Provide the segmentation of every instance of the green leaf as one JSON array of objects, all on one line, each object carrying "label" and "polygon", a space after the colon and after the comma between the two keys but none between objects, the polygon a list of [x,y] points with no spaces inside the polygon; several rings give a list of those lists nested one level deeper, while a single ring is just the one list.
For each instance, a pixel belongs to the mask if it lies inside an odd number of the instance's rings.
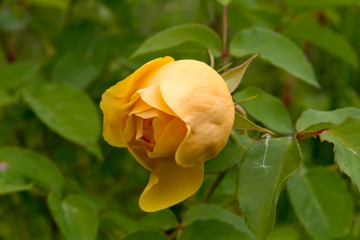
[{"label": "green leaf", "polygon": [[18,6],[14,6],[10,7],[2,7],[0,10],[0,29],[4,30],[8,32],[18,32],[22,30],[27,26],[31,19],[28,13]]},{"label": "green leaf", "polygon": [[101,227],[99,228],[112,226],[117,229],[116,230],[121,232],[122,233],[127,233],[135,229],[138,223],[134,220],[121,214],[114,212],[105,212],[107,213],[101,215]]},{"label": "green leaf", "polygon": [[358,67],[358,57],[353,47],[349,43],[347,39],[343,36],[333,31],[328,27],[321,25],[310,16],[306,16],[295,21],[288,26],[282,31],[287,35],[294,36],[303,40],[308,40],[309,42],[348,63],[354,67]]},{"label": "green leaf", "polygon": [[252,233],[248,228],[243,218],[217,205],[209,204],[198,205],[193,207],[189,209],[184,218],[184,225],[186,226],[191,224],[194,222],[198,221],[213,220],[217,220],[221,222],[226,223],[232,226],[237,230],[248,235],[242,240],[249,239],[255,239]]},{"label": "green leaf", "polygon": [[299,232],[297,232],[295,228],[293,226],[289,225],[278,225],[280,226],[275,227],[274,231],[272,231],[267,239],[268,240],[301,240],[301,236]]},{"label": "green leaf", "polygon": [[5,57],[6,59],[5,54],[3,47],[0,46],[0,64],[3,65],[4,65],[5,61],[6,63]]},{"label": "green leaf", "polygon": [[230,44],[230,51],[233,56],[242,57],[251,54],[261,54],[260,57],[269,61],[274,65],[281,68],[304,81],[316,87],[320,87],[317,81],[313,70],[310,64],[307,60],[305,56],[297,46],[287,38],[284,36],[271,30],[254,27],[249,29],[244,30],[235,35]]},{"label": "green leaf", "polygon": [[249,65],[258,55],[255,55],[253,56],[245,62],[239,66],[232,69],[223,74],[222,75],[222,76],[226,83],[229,89],[230,93],[234,92],[240,83],[246,70]]},{"label": "green leaf", "polygon": [[219,155],[209,161],[205,162],[205,172],[211,172],[209,173],[217,172],[221,172],[240,162],[244,157],[247,151],[253,142],[251,138],[243,135],[240,135],[233,131],[230,136],[226,145]]},{"label": "green leaf", "polygon": [[344,108],[331,111],[321,111],[310,109],[304,111],[298,119],[296,123],[296,128],[297,132],[302,132],[317,131],[331,126],[334,124],[338,124],[342,122],[350,116],[360,116],[360,109],[350,107],[346,107],[348,108]]},{"label": "green leaf", "polygon": [[94,47],[96,41],[99,39],[100,35],[99,23],[95,21],[89,20],[91,19],[85,20],[79,20],[77,21],[72,21],[66,24],[61,35],[56,39],[57,47],[57,51],[61,52],[74,51],[80,52],[85,54],[90,54]]},{"label": "green leaf", "polygon": [[4,174],[3,174],[0,169],[0,196],[12,193],[21,191],[25,191],[31,189],[32,185],[33,184],[23,183],[15,183],[11,181],[5,180]]},{"label": "green leaf", "polygon": [[14,98],[12,97],[8,94],[4,90],[0,89],[0,107],[2,107],[3,106],[11,103],[14,102]]},{"label": "green leaf", "polygon": [[286,109],[280,100],[258,88],[254,87],[250,87],[235,94],[234,97],[235,101],[238,102],[244,99],[257,95],[256,98],[248,102],[241,104],[250,115],[258,121],[262,123],[267,127],[277,132],[284,134],[289,134],[294,133],[294,128],[289,115]]},{"label": "green leaf", "polygon": [[162,240],[168,240],[168,239],[163,233],[155,231],[145,230],[140,230],[142,231],[137,231],[129,234],[127,235],[123,238],[120,239],[124,240]]},{"label": "green leaf", "polygon": [[201,44],[204,48],[208,48],[214,56],[218,57],[220,55],[221,47],[221,41],[218,35],[211,29],[205,26],[197,24],[185,24],[166,29],[150,37],[142,43],[132,56],[133,58],[142,55],[166,49],[188,42],[193,42]]},{"label": "green leaf", "polygon": [[257,131],[269,133],[274,135],[276,134],[269,130],[256,125],[245,117],[237,112],[235,112],[235,119],[233,128],[243,130],[255,130]]},{"label": "green leaf", "polygon": [[45,7],[56,8],[62,10],[66,10],[68,6],[69,2],[69,0],[27,0],[27,2],[28,4],[40,6]]},{"label": "green leaf", "polygon": [[259,7],[256,1],[257,0],[239,0],[235,2],[239,2],[252,9],[257,9]]},{"label": "green leaf", "polygon": [[0,68],[0,89],[6,90],[15,88],[19,86],[21,84],[30,79],[35,75],[39,68],[39,66],[37,63],[23,62],[17,62],[12,64],[6,65]]},{"label": "green leaf", "polygon": [[50,84],[40,83],[25,91],[24,96],[25,100],[38,117],[50,128],[65,138],[85,147],[86,149],[95,154],[98,158],[102,158],[100,149],[96,142],[100,133],[100,121],[95,107],[91,99],[82,91],[73,89],[65,84]]},{"label": "green leaf", "polygon": [[229,240],[250,239],[247,234],[238,230],[233,226],[227,223],[217,220],[208,220],[204,221],[196,221],[186,226],[181,234],[178,239],[181,240],[210,240],[208,239],[215,240]]},{"label": "green leaf", "polygon": [[353,182],[358,188],[360,191],[360,117],[348,117],[344,122],[329,129],[320,134],[321,140],[330,142],[334,144],[335,160],[339,166],[341,171],[342,171],[350,177]]},{"label": "green leaf", "polygon": [[329,169],[317,167],[306,171],[301,171],[289,179],[287,186],[291,202],[299,219],[305,228],[311,235],[315,239],[324,240],[337,239],[348,234],[352,223],[353,201],[350,194],[347,190],[346,184],[338,174],[334,171]]},{"label": "green leaf", "polygon": [[71,194],[67,195],[65,199],[60,199],[52,193],[50,193],[47,200],[51,213],[57,225],[60,229],[63,235],[69,240],[91,240],[96,238],[99,222],[97,213],[93,205],[85,198],[79,195]]},{"label": "green leaf", "polygon": [[310,137],[315,137],[322,133],[324,131],[325,131],[334,126],[334,124],[330,122],[322,122],[324,123],[319,123],[311,126],[300,132],[296,135],[297,139],[302,139]]},{"label": "green leaf", "polygon": [[172,211],[168,209],[164,210],[147,214],[144,218],[140,220],[138,224],[138,228],[143,228],[154,229],[164,231],[175,228],[178,226],[178,222],[176,217]]},{"label": "green leaf", "polygon": [[69,53],[60,58],[55,67],[52,79],[54,83],[55,82],[63,82],[67,83],[75,88],[80,89],[84,88],[93,80],[97,77],[101,69],[97,66],[96,66],[91,63],[78,53]]},{"label": "green leaf", "polygon": [[274,225],[275,221],[276,203],[282,186],[286,180],[300,167],[302,160],[301,153],[297,141],[290,138],[279,138],[275,139],[271,138],[267,144],[267,139],[258,142],[248,153],[239,171],[238,184],[238,197],[246,222],[255,235],[260,240],[265,239],[271,231]]},{"label": "green leaf", "polygon": [[343,5],[348,5],[359,4],[360,2],[359,0],[319,0],[315,1],[309,0],[300,0],[302,1],[296,0],[286,0],[286,4],[291,7],[297,11],[303,11],[319,9],[331,8]]},{"label": "green leaf", "polygon": [[29,183],[27,180],[34,182],[40,186],[53,191],[57,194],[61,194],[62,190],[64,186],[64,180],[60,172],[56,166],[48,159],[43,156],[36,153],[32,151],[15,147],[2,147],[0,150],[0,164],[6,165],[6,169],[0,174],[0,180],[7,182],[8,186],[12,186],[12,188],[22,187],[26,187]]},{"label": "green leaf", "polygon": [[225,6],[229,5],[232,1],[233,0],[217,0],[217,2],[224,6]]}]

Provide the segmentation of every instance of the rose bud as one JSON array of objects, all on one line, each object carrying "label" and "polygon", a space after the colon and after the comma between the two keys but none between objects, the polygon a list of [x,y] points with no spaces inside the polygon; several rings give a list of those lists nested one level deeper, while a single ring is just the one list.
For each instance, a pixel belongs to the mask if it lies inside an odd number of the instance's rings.
[{"label": "rose bud", "polygon": [[182,60],[176,61],[171,56],[153,60],[144,65],[124,80],[109,88],[102,96],[100,106],[104,114],[103,138],[111,145],[118,147],[126,147],[140,164],[151,172],[150,179],[139,200],[140,208],[148,212],[157,211],[179,203],[192,195],[198,190],[202,183],[204,175],[204,162],[213,158],[222,150],[228,139],[234,120],[234,107],[231,95],[223,78],[213,69],[205,63],[194,60]]}]

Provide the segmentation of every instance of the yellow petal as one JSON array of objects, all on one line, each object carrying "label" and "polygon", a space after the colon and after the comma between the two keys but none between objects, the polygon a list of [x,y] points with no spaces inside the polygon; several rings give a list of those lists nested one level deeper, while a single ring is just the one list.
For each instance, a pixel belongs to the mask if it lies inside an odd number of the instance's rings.
[{"label": "yellow petal", "polygon": [[[152,109],[152,107],[146,103],[140,98],[133,104],[133,107],[131,111],[130,111],[128,115],[131,116],[129,115],[140,113],[146,111],[150,109]],[[137,95],[136,93],[135,95]]]},{"label": "yellow petal", "polygon": [[[132,131],[130,136],[135,136],[136,141],[128,141],[129,145],[133,147],[137,145],[141,145],[146,149],[147,155],[143,154],[138,154],[137,159],[142,159],[141,162],[146,162],[151,161],[150,159],[167,157],[171,157],[174,159],[175,154],[177,149],[186,136],[188,130],[185,124],[181,119],[173,117],[160,111],[156,109],[150,109],[143,112],[135,114],[136,135]],[[151,135],[145,136],[146,132],[144,129],[144,122],[148,119],[153,119],[153,131],[151,131]],[[133,126],[133,121],[132,123],[129,116],[127,124],[131,129]],[[130,129],[129,131],[126,127],[124,133],[130,133]],[[152,139],[155,142],[149,141],[144,141],[143,137],[148,140]],[[152,147],[150,147],[151,144],[156,144]]]},{"label": "yellow petal", "polygon": [[104,94],[102,95],[102,99],[100,103],[100,107],[104,114],[104,133],[103,131],[104,138],[108,143],[114,146],[121,147],[127,146],[124,140],[121,136],[118,124],[121,119],[121,117],[128,114],[128,108],[133,102],[137,100],[133,96],[136,91],[140,89],[141,85],[149,79],[155,71],[170,62],[174,61],[174,59],[170,57],[166,57],[164,58],[159,58],[149,62],[140,68],[124,80],[119,82],[115,85],[106,90]]},{"label": "yellow petal", "polygon": [[[163,132],[166,127],[173,117],[172,117],[165,113],[156,109],[152,108],[151,108],[141,112],[138,112],[135,114],[138,120],[138,121],[142,121],[142,122],[138,124],[137,129],[138,135],[137,133],[136,139],[140,139],[143,135],[144,137],[143,130],[144,125],[143,122],[147,119],[153,119],[152,123],[153,127],[152,134],[155,141],[157,140],[155,136],[159,134],[159,132]],[[163,124],[161,126],[157,126],[159,121]]]},{"label": "yellow petal", "polygon": [[158,75],[154,72],[151,79],[154,81],[147,87],[139,90],[138,92],[141,96],[141,97],[145,102],[151,106],[164,112],[170,115],[176,116],[176,115],[172,110],[164,101],[161,94],[160,89],[159,80],[156,76]]},{"label": "yellow petal", "polygon": [[[127,147],[126,142],[123,137],[121,133],[124,130],[126,121],[127,113],[129,109],[137,100],[140,96],[136,93],[129,102],[121,106],[121,108],[116,106],[116,103],[114,103],[109,95],[104,95],[100,104],[104,114],[103,127],[103,137],[110,145],[118,147]],[[110,108],[113,107],[114,109]]]},{"label": "yellow petal", "polygon": [[[138,162],[143,166],[149,170],[152,170],[152,167],[156,161],[156,160],[150,158],[149,156],[154,149],[154,146],[153,146],[167,128],[174,118],[174,117],[167,114],[154,108],[150,108],[142,112],[133,110],[129,116],[127,120],[126,126],[123,130],[124,139],[126,135],[126,142],[129,150]],[[153,119],[153,131],[147,132],[144,131],[144,121],[149,119]],[[150,143],[144,140],[143,137],[154,140],[154,142],[151,141]],[[168,133],[167,136],[169,137],[172,133]],[[173,143],[173,141],[168,141],[168,143]],[[130,119],[134,118],[134,121],[130,120]],[[174,130],[179,132],[179,129]],[[133,136],[130,138],[127,136]],[[136,127],[135,130],[134,123]],[[134,114],[132,113],[137,112]]]},{"label": "yellow petal", "polygon": [[175,157],[178,164],[184,167],[194,167],[216,156],[222,149],[226,143],[233,125],[234,117],[234,108],[231,95],[223,78],[214,70],[203,62],[192,60],[182,60],[174,62],[168,63],[155,73],[154,77],[159,79],[161,94],[165,102],[174,112],[178,116],[185,122],[189,130],[188,134],[178,149]]},{"label": "yellow petal", "polygon": [[154,131],[154,138],[156,142],[158,142],[160,137],[161,137],[163,133],[167,128],[169,124],[174,118],[173,116],[166,114],[161,114],[163,115],[159,115],[159,117],[154,119],[153,123]]},{"label": "yellow petal", "polygon": [[134,139],[135,133],[135,122],[134,117],[132,114],[131,117],[130,115],[126,121],[126,125],[123,133],[123,137],[126,142],[128,142]]},{"label": "yellow petal", "polygon": [[186,126],[182,120],[178,118],[174,118],[168,125],[167,127],[159,138],[155,146],[154,147],[153,151],[148,153],[150,158],[166,157],[170,157],[175,155],[177,149],[186,136],[187,130]]},{"label": "yellow petal", "polygon": [[131,143],[128,145],[128,149],[133,156],[137,161],[139,163],[145,168],[150,171],[155,167],[156,162],[152,159],[149,158],[145,147],[135,142],[135,139],[133,143],[133,144]]},{"label": "yellow petal", "polygon": [[203,164],[199,166],[191,168],[184,168],[169,160],[161,160],[159,159],[156,167],[151,174],[149,181],[139,200],[139,204],[141,209],[147,212],[152,212],[164,209],[176,204],[184,200],[194,194],[200,187],[203,181],[204,173]]},{"label": "yellow petal", "polygon": [[142,138],[143,136],[143,119],[139,117],[137,117],[135,118],[136,130],[136,135],[135,139],[137,140]]}]

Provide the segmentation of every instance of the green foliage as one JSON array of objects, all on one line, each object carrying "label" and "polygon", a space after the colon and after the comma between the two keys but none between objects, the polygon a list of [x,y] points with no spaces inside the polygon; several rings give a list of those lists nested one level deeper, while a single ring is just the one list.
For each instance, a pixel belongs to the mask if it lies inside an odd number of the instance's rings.
[{"label": "green foliage", "polygon": [[66,10],[68,6],[69,0],[35,0],[29,0],[28,3],[32,5],[36,5],[46,7],[57,8],[61,10]]},{"label": "green foliage", "polygon": [[65,199],[61,199],[51,192],[48,197],[48,203],[51,213],[64,236],[68,239],[91,240],[96,238],[99,222],[96,210],[92,204],[85,198],[79,195],[69,194]]},{"label": "green foliage", "polygon": [[332,111],[319,111],[311,109],[306,110],[302,114],[298,119],[296,123],[296,128],[298,132],[303,132],[312,127],[314,128],[313,130],[317,131],[323,129],[319,126],[315,128],[314,127],[315,126],[322,123],[331,123],[330,125],[338,124],[342,122],[347,118],[351,116],[360,116],[360,109],[352,108],[348,107],[350,108],[337,109]]},{"label": "green foliage", "polygon": [[254,239],[252,232],[248,228],[243,218],[229,211],[224,209],[219,206],[210,204],[203,204],[195,206],[189,210],[184,218],[184,225],[186,226],[190,225],[195,222],[200,221],[207,221],[214,220],[219,221],[223,223],[226,223],[232,226],[237,230],[243,233],[244,239]]},{"label": "green foliage", "polygon": [[[196,239],[203,240],[212,239],[216,240],[227,239],[232,240],[241,239],[245,239],[245,240],[249,239],[248,236],[231,225],[221,221],[217,220],[209,220],[205,221],[196,221],[186,227],[180,235],[179,240],[187,240]],[[199,234],[200,231],[203,234]]]},{"label": "green foliage", "polygon": [[300,235],[293,226],[289,225],[285,225],[281,226],[281,225],[279,226],[273,230],[267,239],[270,240],[280,240],[284,239],[291,240],[297,240],[301,239]]},{"label": "green foliage", "polygon": [[74,87],[74,88],[83,89],[99,74],[100,70],[99,66],[95,66],[85,59],[84,57],[77,53],[69,53],[60,58],[55,67],[52,78],[53,82],[65,82]]},{"label": "green foliage", "polygon": [[344,5],[350,5],[359,3],[359,1],[357,0],[321,0],[317,1],[305,0],[301,1],[293,0],[285,0],[288,5],[296,10],[300,11],[309,10],[314,10],[318,9],[329,8]]},{"label": "green foliage", "polygon": [[234,129],[247,130],[255,130],[260,132],[264,132],[272,134],[276,134],[271,131],[267,129],[261,127],[255,124],[241,114],[237,112],[235,112]]},{"label": "green foliage", "polygon": [[314,86],[319,87],[319,86],[312,68],[310,64],[297,46],[288,39],[280,34],[268,29],[259,28],[255,27],[256,28],[247,29],[240,32],[235,36],[230,45],[231,53],[235,56],[240,57],[251,54],[261,53],[260,57],[266,59],[276,66],[280,67],[304,81]]},{"label": "green foliage", "polygon": [[309,16],[300,19],[292,23],[287,27],[285,28],[283,32],[290,35],[300,39],[301,40],[306,40],[317,46],[348,63],[354,67],[358,67],[358,61],[356,53],[352,46],[349,43],[346,38],[339,34],[328,28],[323,26]]},{"label": "green foliage", "polygon": [[6,92],[5,91],[0,89],[0,107],[4,105],[5,105],[9,104],[13,102],[13,98]]},{"label": "green foliage", "polygon": [[128,240],[139,240],[143,239],[156,240],[166,240],[167,238],[163,233],[155,231],[151,231],[147,230],[149,231],[139,231],[131,233],[127,235],[123,238],[121,239]]},{"label": "green foliage", "polygon": [[12,191],[18,190],[16,191],[23,190],[20,188],[29,188],[25,186],[31,183],[35,183],[42,187],[46,188],[47,190],[51,190],[58,195],[60,195],[64,186],[64,180],[56,166],[46,158],[30,150],[13,147],[2,147],[0,150],[0,157],[1,163],[6,170],[7,171],[1,171],[1,191],[12,189]]},{"label": "green foliage", "polygon": [[258,88],[250,87],[235,94],[234,97],[235,101],[240,101],[247,98],[255,96],[257,97],[252,100],[241,104],[248,113],[258,121],[263,123],[267,127],[277,132],[285,134],[289,134],[294,133],[294,128],[289,115],[286,109],[279,99],[276,98]]},{"label": "green foliage", "polygon": [[360,152],[359,148],[360,138],[360,117],[349,117],[342,123],[331,128],[327,131],[323,132],[320,136],[321,140],[331,142],[334,144],[335,154],[335,159],[339,166],[341,170],[352,178],[352,182],[360,189]]},{"label": "green foliage", "polygon": [[163,231],[164,231],[178,227],[178,222],[173,212],[167,209],[161,211],[152,213],[149,214],[139,221],[139,228],[143,228],[156,229]]},{"label": "green foliage", "polygon": [[211,29],[202,25],[192,24],[185,24],[187,25],[178,26],[167,29],[154,35],[146,40],[136,51],[131,57],[134,57],[148,53],[154,52],[173,47],[175,47],[181,44],[189,42],[199,43],[201,45],[193,50],[200,47],[200,49],[208,48],[214,56],[220,56],[221,43],[220,39],[216,33]]},{"label": "green foliage", "polygon": [[249,65],[254,59],[257,55],[255,55],[252,57],[244,63],[239,66],[228,71],[224,74],[222,76],[226,83],[231,93],[234,92],[239,85],[244,75],[246,70]]},{"label": "green foliage", "polygon": [[113,212],[108,212],[106,213],[101,215],[100,223],[101,221],[102,226],[99,228],[106,229],[105,232],[110,233],[112,229],[116,229],[115,230],[119,235],[123,235],[136,229],[137,223],[136,221],[132,219],[121,214],[120,214]]},{"label": "green foliage", "polygon": [[83,92],[76,90],[65,84],[50,84],[40,83],[33,86],[26,91],[24,95],[24,99],[30,106],[40,119],[52,129],[62,136],[83,146],[98,157],[101,158],[101,153],[99,148],[96,143],[100,133],[100,122],[94,104]]},{"label": "green foliage", "polygon": [[[22,11],[22,9],[18,8],[12,9],[8,8],[4,8],[0,10],[0,28],[6,31],[11,32],[17,32],[23,30],[28,24],[30,19],[29,15]],[[14,10],[20,11],[17,13],[19,14],[14,14]]]},{"label": "green foliage", "polygon": [[249,150],[244,162],[241,166],[239,173],[238,184],[238,198],[246,220],[249,227],[259,239],[265,239],[272,229],[275,221],[275,208],[280,189],[287,178],[288,178],[301,166],[302,158],[300,150],[296,140],[289,138],[279,138],[277,139],[266,139],[255,144],[253,148]]},{"label": "green foliage", "polygon": [[235,132],[232,132],[228,141],[225,147],[220,154],[210,161],[205,163],[205,172],[220,172],[224,171],[238,163],[243,160],[244,157],[250,146],[252,145],[253,141],[252,139],[246,136],[240,135]]},{"label": "green foliage", "polygon": [[[130,0],[2,0],[0,7],[0,240],[40,239],[69,240],[167,240],[221,240],[227,239],[266,240],[351,240],[360,239],[360,82],[359,60],[360,44],[360,0],[184,0],[180,1]],[[127,150],[111,147],[101,137],[101,112],[98,106],[104,91],[126,77],[150,59],[171,55],[176,59],[199,59],[211,65],[224,78],[233,97],[236,112],[233,129],[226,145],[219,155],[205,163],[205,175],[203,184],[197,193],[183,202],[159,212],[143,213],[138,206],[138,199],[150,173],[138,164]]]},{"label": "green foliage", "polygon": [[7,90],[15,88],[22,84],[26,81],[30,79],[36,72],[38,68],[38,64],[34,63],[26,62],[19,62],[7,65],[0,68],[0,89]]},{"label": "green foliage", "polygon": [[306,230],[316,239],[332,239],[342,237],[349,233],[351,225],[353,210],[353,200],[347,189],[346,185],[339,175],[339,174],[332,170],[321,167],[301,171],[292,177],[288,182],[287,188],[288,188],[290,198],[294,207],[296,213]]}]

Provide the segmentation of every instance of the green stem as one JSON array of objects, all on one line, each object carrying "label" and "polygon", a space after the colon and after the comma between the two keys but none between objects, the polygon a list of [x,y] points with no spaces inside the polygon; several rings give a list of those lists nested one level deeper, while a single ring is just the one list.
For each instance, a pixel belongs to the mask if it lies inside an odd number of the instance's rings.
[{"label": "green stem", "polygon": [[182,232],[184,228],[184,227],[183,223],[180,223],[178,227],[179,228],[177,228],[172,232],[168,235],[168,239],[172,240],[173,239],[177,239],[178,237]]},{"label": "green stem", "polygon": [[224,5],[223,10],[223,19],[222,24],[223,22],[222,31],[223,29],[222,36],[223,46],[222,51],[222,55],[223,63],[224,67],[228,62],[228,58],[229,54],[227,47],[227,34],[228,30],[227,19],[227,5]]},{"label": "green stem", "polygon": [[69,22],[70,22],[71,18],[72,11],[73,7],[74,0],[69,0],[68,3],[68,5],[66,11],[64,15],[63,22],[63,27],[64,29]]},{"label": "green stem", "polygon": [[32,185],[30,189],[29,190],[34,193],[43,197],[47,196],[47,193],[44,191],[38,188],[33,185]]},{"label": "green stem", "polygon": [[203,197],[202,203],[204,203],[208,202],[216,188],[224,177],[226,173],[226,171],[222,172],[215,178],[216,179],[212,182],[211,186],[210,186],[205,194],[204,199]]}]

